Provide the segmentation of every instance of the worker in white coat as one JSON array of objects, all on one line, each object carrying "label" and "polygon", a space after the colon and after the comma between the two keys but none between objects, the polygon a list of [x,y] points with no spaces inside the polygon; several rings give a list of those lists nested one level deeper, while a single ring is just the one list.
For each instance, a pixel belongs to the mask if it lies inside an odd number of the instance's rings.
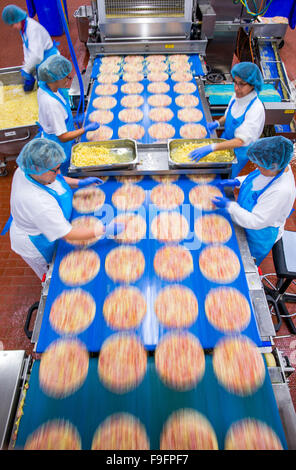
[{"label": "worker in white coat", "polygon": [[37,94],[39,113],[39,121],[40,131],[38,135],[54,141],[61,145],[67,157],[61,168],[61,173],[65,175],[67,173],[71,156],[71,150],[76,138],[82,136],[85,132],[98,129],[99,123],[91,123],[81,128],[75,129],[71,108],[68,97],[65,92],[69,76],[72,69],[72,65],[70,61],[61,55],[55,55],[50,57],[43,62],[39,68],[38,75],[38,82],[39,86]]},{"label": "worker in white coat", "polygon": [[21,33],[23,44],[24,61],[21,72],[24,82],[24,91],[28,92],[33,90],[37,74],[38,68],[43,61],[50,56],[55,54],[59,54],[56,43],[52,39],[48,32],[40,23],[29,17],[26,11],[15,5],[7,5],[2,12],[2,18],[5,23]]},{"label": "worker in white coat", "polygon": [[72,211],[72,203],[73,189],[82,188],[91,184],[100,184],[104,182],[96,177],[81,179],[63,177],[60,173],[60,166],[66,157],[61,146],[54,142],[41,138],[37,138],[30,141],[22,150],[17,159],[18,167],[13,177],[10,202],[11,208],[11,216],[4,229],[2,235],[10,230],[11,249],[21,256],[28,265],[33,269],[37,276],[41,279],[46,272],[55,252],[57,241],[61,238],[69,242],[113,236],[121,232],[125,227],[121,224],[111,224],[104,226],[100,223],[93,228],[85,227],[73,228],[69,221]]},{"label": "worker in white coat", "polygon": [[258,167],[248,175],[228,180],[221,180],[220,186],[240,187],[236,203],[225,197],[216,197],[213,201],[218,208],[226,209],[235,223],[245,228],[247,238],[251,254],[255,259],[258,267],[275,244],[282,236],[286,220],[292,211],[296,194],[294,177],[289,163],[293,156],[294,150],[292,142],[283,136],[277,136],[260,139],[249,147],[247,152],[248,158]]},{"label": "worker in white coat", "polygon": [[234,88],[235,92],[231,99],[224,115],[219,119],[207,124],[207,129],[210,134],[220,126],[224,126],[224,131],[220,137],[228,141],[219,143],[207,145],[197,149],[191,152],[190,156],[193,160],[197,161],[205,156],[212,151],[219,150],[233,149],[238,160],[237,164],[232,165],[232,176],[233,178],[239,174],[248,161],[247,152],[249,146],[260,138],[264,128],[265,120],[265,109],[258,95],[263,85],[263,77],[257,65],[250,62],[241,62],[233,67],[231,71],[234,83]]}]

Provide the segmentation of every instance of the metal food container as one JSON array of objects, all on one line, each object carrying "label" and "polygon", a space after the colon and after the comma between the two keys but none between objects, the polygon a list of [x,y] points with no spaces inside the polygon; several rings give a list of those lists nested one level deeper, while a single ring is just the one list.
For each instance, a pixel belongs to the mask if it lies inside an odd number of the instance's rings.
[{"label": "metal food container", "polygon": [[203,143],[206,145],[213,143],[220,143],[226,140],[224,139],[219,138],[215,139],[172,139],[168,140],[168,156],[169,166],[183,168],[220,168],[231,167],[232,164],[237,163],[237,159],[233,150],[228,150],[234,158],[230,161],[214,161],[184,162],[177,162],[172,159],[172,152],[179,147],[185,144],[198,144]]},{"label": "metal food container", "polygon": [[[105,141],[89,142],[81,142],[77,144],[72,147],[70,166],[69,170],[81,170],[85,171],[104,170],[109,170],[123,168],[134,168],[138,163],[138,158],[137,145],[135,140],[131,139],[116,139],[114,140]],[[78,166],[74,165],[73,160],[73,156],[78,146],[95,147],[99,149],[103,147],[109,149],[113,154],[118,156],[120,161],[116,163],[97,165]]]},{"label": "metal food container", "polygon": [[[36,123],[27,123],[29,124],[20,126],[2,129],[0,129],[0,155],[3,155],[5,157],[17,157],[23,146],[31,140],[36,135],[38,131],[38,127]],[[20,71],[22,67],[13,67],[2,69],[0,69],[0,81],[2,86],[13,85],[17,85],[22,84],[22,79]]]}]

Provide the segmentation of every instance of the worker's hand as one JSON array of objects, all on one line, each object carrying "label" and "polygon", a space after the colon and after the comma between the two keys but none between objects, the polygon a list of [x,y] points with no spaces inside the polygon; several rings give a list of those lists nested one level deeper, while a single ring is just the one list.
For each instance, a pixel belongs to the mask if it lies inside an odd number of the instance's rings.
[{"label": "worker's hand", "polygon": [[79,126],[83,126],[82,125],[85,119],[86,113],[81,113],[76,116],[76,120]]},{"label": "worker's hand", "polygon": [[215,120],[216,121],[211,122],[207,122],[206,127],[209,134],[213,133],[215,130],[216,129],[220,126],[219,122]]},{"label": "worker's hand", "polygon": [[93,184],[99,185],[104,183],[104,181],[97,177],[87,177],[89,178],[81,179],[78,182],[78,188],[82,188]]},{"label": "worker's hand", "polygon": [[106,237],[113,237],[118,235],[125,230],[125,224],[121,223],[110,222],[105,228],[105,233]]},{"label": "worker's hand", "polygon": [[35,77],[32,75],[24,71],[26,70],[21,69],[21,74],[23,78],[23,88],[25,92],[29,92],[33,90],[35,82]]},{"label": "worker's hand", "polygon": [[232,179],[223,179],[216,182],[216,186],[218,186],[222,188],[226,187],[225,186],[234,188],[240,186],[240,181],[236,178]]},{"label": "worker's hand", "polygon": [[93,122],[95,123],[90,123],[85,126],[84,127],[84,131],[86,132],[90,131],[94,131],[98,129],[99,129],[100,125],[99,123]]},{"label": "worker's hand", "polygon": [[206,145],[198,148],[189,153],[189,157],[193,160],[197,162],[202,158],[215,150],[215,144],[209,144],[211,145]]},{"label": "worker's hand", "polygon": [[212,201],[217,207],[223,209],[227,209],[228,205],[229,205],[230,201],[228,198],[224,197],[220,197],[216,196]]}]

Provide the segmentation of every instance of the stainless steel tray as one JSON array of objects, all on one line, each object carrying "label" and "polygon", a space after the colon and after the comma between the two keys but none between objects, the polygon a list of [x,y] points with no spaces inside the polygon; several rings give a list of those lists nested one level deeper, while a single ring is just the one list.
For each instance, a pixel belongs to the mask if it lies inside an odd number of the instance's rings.
[{"label": "stainless steel tray", "polygon": [[[86,171],[115,169],[120,168],[134,168],[138,163],[138,159],[137,144],[135,140],[131,139],[116,139],[114,140],[105,141],[89,142],[81,142],[73,146],[71,153],[70,169],[82,170]],[[74,165],[72,161],[74,152],[77,147],[82,145],[83,146],[92,147],[94,146],[98,148],[103,147],[110,149],[114,153],[115,153],[121,157],[124,160],[117,163],[112,163],[104,165],[94,165],[78,166]]]},{"label": "stainless steel tray", "polygon": [[216,139],[212,139],[172,139],[168,140],[167,146],[168,150],[168,156],[169,166],[173,167],[184,168],[213,168],[230,167],[232,164],[237,163],[237,159],[233,150],[229,150],[233,157],[232,161],[217,162],[205,161],[193,162],[195,161],[189,162],[178,162],[174,161],[171,157],[171,151],[184,144],[195,143],[206,143],[204,144],[219,143],[225,141],[225,139],[218,138]]}]

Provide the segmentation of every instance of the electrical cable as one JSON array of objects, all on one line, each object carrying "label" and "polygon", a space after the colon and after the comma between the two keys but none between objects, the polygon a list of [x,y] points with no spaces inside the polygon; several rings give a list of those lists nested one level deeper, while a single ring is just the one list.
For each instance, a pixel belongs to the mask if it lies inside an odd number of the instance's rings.
[{"label": "electrical cable", "polygon": [[57,3],[59,14],[64,27],[65,32],[71,56],[74,66],[78,79],[80,90],[80,98],[77,110],[76,117],[76,122],[79,127],[79,118],[80,112],[83,116],[85,107],[84,92],[84,87],[82,77],[79,68],[76,55],[74,49],[71,39],[64,5],[63,0],[58,0]]},{"label": "electrical cable", "polygon": [[259,16],[263,16],[266,12],[273,1],[274,0],[269,0],[263,9],[263,1],[261,1],[261,4],[259,10],[258,10],[255,0],[252,0],[253,4],[253,8],[257,11],[251,11],[251,10],[248,4],[248,0],[233,0],[233,3],[236,4],[241,3],[246,9],[247,13],[251,15],[256,17]]}]

